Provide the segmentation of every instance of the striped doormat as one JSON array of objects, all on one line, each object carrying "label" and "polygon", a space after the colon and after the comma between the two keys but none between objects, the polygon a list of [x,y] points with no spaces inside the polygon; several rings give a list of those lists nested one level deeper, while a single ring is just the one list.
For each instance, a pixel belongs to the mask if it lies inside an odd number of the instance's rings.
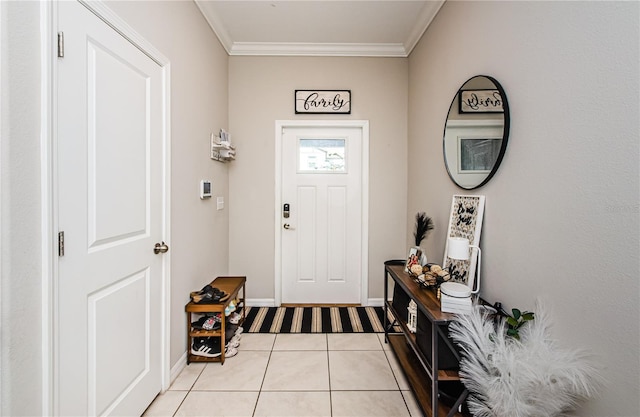
[{"label": "striped doormat", "polygon": [[383,307],[247,307],[245,320],[243,326],[245,332],[252,333],[384,333],[383,323],[384,311]]}]

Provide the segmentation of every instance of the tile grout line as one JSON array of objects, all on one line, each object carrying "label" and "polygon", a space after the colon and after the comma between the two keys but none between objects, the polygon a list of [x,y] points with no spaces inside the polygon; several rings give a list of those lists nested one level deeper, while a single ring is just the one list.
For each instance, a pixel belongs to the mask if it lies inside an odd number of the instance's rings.
[{"label": "tile grout line", "polygon": [[277,337],[277,333],[275,338],[274,336],[274,338],[271,347],[269,351],[269,354],[265,368],[264,373],[262,377],[262,381],[258,390],[258,394],[254,406],[252,416],[255,416],[255,414],[257,410],[258,403],[262,394],[262,392],[267,373],[272,355],[275,345]]},{"label": "tile grout line", "polygon": [[[341,390],[335,390],[335,392],[342,391],[369,391],[374,392],[378,391],[397,392],[400,394],[408,416],[412,415],[406,398],[400,386],[398,377],[394,371],[388,352],[384,349],[385,345],[383,341],[377,336],[376,338],[381,349],[364,349],[366,350],[382,352],[391,371],[397,388],[391,389]],[[262,377],[260,387],[259,387],[251,416],[256,417],[258,403],[263,393],[264,384],[266,380],[266,377],[275,348],[278,335],[276,335],[271,343],[267,360]],[[327,361],[328,382],[329,404],[329,415],[333,416],[334,412],[333,407],[333,399],[334,389],[332,388],[331,379],[330,353],[332,350],[329,345],[329,333],[324,333],[325,343],[325,349]],[[211,364],[207,364],[198,372],[196,377],[172,415],[177,416],[180,409],[184,404],[187,398],[191,393],[195,392],[194,388],[206,369]],[[354,351],[354,349],[343,348],[334,351]],[[308,349],[300,349],[300,351],[305,351]]]},{"label": "tile grout line", "polygon": [[[408,404],[402,389],[401,389],[398,376],[396,374],[389,358],[389,356],[385,350],[384,351],[384,346],[382,346],[385,357],[390,368],[395,381],[398,388],[398,392],[399,392],[404,403],[408,414],[410,417],[412,416],[411,411]],[[394,353],[390,351],[389,351],[392,355]]]},{"label": "tile grout line", "polygon": [[329,401],[329,409],[330,417],[333,417],[333,406],[332,402],[333,400],[332,393],[333,395],[331,384],[330,358],[329,351],[330,353],[329,346],[328,333],[325,333],[326,350],[327,358],[328,383]]},{"label": "tile grout line", "polygon": [[194,381],[190,386],[185,395],[176,409],[172,415],[172,417],[175,417],[178,412],[193,389],[193,388],[205,369],[205,368],[210,364],[206,363],[205,364],[200,371]]}]

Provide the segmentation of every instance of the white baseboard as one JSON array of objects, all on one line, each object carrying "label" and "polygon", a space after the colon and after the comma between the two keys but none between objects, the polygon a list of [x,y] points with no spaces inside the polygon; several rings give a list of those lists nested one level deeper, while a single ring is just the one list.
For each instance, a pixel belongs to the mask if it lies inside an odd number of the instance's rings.
[{"label": "white baseboard", "polygon": [[368,306],[376,307],[380,307],[384,306],[384,299],[382,298],[369,298],[368,301]]},{"label": "white baseboard", "polygon": [[275,299],[247,299],[246,301],[246,305],[250,307],[275,307]]},{"label": "white baseboard", "polygon": [[187,365],[187,351],[184,352],[184,353],[170,370],[170,381],[171,381],[170,385],[171,385]]}]

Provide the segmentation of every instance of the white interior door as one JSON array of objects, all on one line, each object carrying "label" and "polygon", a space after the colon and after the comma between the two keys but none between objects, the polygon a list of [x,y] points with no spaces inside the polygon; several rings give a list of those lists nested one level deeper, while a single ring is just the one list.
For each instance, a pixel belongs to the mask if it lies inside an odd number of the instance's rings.
[{"label": "white interior door", "polygon": [[282,195],[280,212],[282,291],[282,303],[361,303],[363,201],[362,203],[362,127],[287,127],[282,132],[281,185]]},{"label": "white interior door", "polygon": [[161,390],[162,313],[161,308],[163,264],[162,254],[154,254],[154,243],[162,241],[163,179],[163,97],[165,87],[161,67],[77,1],[61,1],[58,8],[59,29],[64,32],[64,57],[58,59],[58,187],[59,227],[64,233],[64,256],[59,258],[57,353],[57,411],[59,415],[140,415]]}]

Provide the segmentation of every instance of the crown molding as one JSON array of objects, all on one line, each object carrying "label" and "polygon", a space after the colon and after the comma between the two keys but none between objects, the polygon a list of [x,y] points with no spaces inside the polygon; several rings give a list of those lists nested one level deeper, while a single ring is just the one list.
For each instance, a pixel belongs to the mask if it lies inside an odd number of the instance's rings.
[{"label": "crown molding", "polygon": [[408,53],[403,44],[397,43],[376,44],[364,43],[280,43],[258,42],[254,43],[246,42],[234,42],[229,51],[229,55],[243,56],[241,55],[256,56],[340,56],[375,57],[407,57]]},{"label": "crown molding", "polygon": [[233,45],[233,43],[230,36],[226,30],[225,31],[225,26],[222,21],[218,16],[213,10],[207,10],[207,1],[199,0],[194,0],[194,2],[207,22],[209,26],[217,37],[225,50],[229,55]]},{"label": "crown molding", "polygon": [[419,23],[414,26],[404,43],[405,50],[406,50],[408,56],[422,37],[425,32],[444,4],[446,0],[438,0],[436,1],[430,1],[426,3],[417,20]]},{"label": "crown molding", "polygon": [[237,56],[342,56],[369,57],[408,57],[427,29],[443,5],[447,0],[432,0],[427,2],[418,17],[417,22],[403,43],[310,43],[288,42],[234,42],[225,27],[224,21],[220,18],[211,6],[212,2],[203,0],[193,0],[196,5],[225,50],[228,55]]}]

